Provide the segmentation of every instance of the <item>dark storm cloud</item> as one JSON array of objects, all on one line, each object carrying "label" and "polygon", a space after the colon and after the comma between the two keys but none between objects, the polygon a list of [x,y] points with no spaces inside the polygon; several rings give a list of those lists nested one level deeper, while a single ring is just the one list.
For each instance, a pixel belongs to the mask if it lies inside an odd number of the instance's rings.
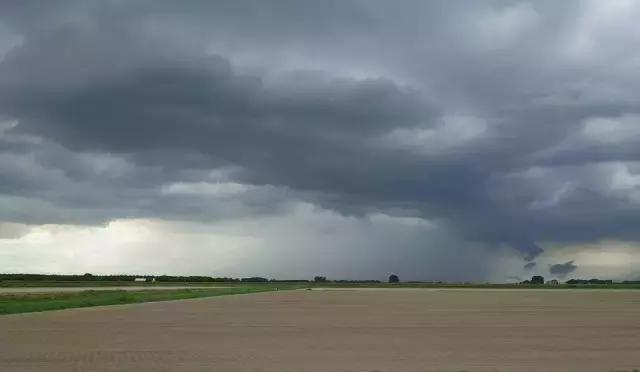
[{"label": "dark storm cloud", "polygon": [[576,270],[578,266],[574,264],[574,261],[568,261],[568,262],[557,264],[550,265],[549,270],[550,274],[554,275],[558,277],[562,278],[566,277],[566,275]]},{"label": "dark storm cloud", "polygon": [[528,262],[528,263],[524,265],[524,268],[528,270],[531,270],[537,266],[536,262]]},{"label": "dark storm cloud", "polygon": [[[530,261],[542,252],[540,241],[576,242],[610,238],[640,240],[634,225],[640,216],[633,161],[640,157],[637,145],[616,143],[619,136],[594,144],[589,119],[632,117],[640,108],[635,70],[628,64],[612,62],[608,71],[598,62],[607,55],[633,54],[633,48],[622,49],[600,40],[633,41],[589,26],[588,4],[572,2],[409,2],[397,7],[383,2],[203,2],[184,5],[173,2],[57,2],[41,8],[30,2],[3,4],[3,23],[24,41],[7,52],[0,63],[0,116],[19,124],[0,131],[2,192],[8,206],[41,201],[51,204],[50,211],[22,212],[16,207],[3,213],[2,218],[16,221],[101,223],[117,217],[151,217],[197,219],[276,211],[290,199],[302,199],[352,216],[378,212],[430,218],[472,241],[515,247]],[[222,202],[207,202],[202,190],[212,188],[210,194],[222,192],[210,174],[221,169],[234,169],[223,181],[254,186]],[[627,182],[615,189],[599,181],[604,175],[595,164],[604,161],[623,162]],[[621,167],[604,172],[609,179],[620,178]],[[170,184],[185,183],[177,190],[196,190],[176,195]],[[615,129],[623,132],[634,123],[626,119]],[[616,99],[595,94],[599,91],[616,91]],[[574,49],[587,37],[592,49]]]}]

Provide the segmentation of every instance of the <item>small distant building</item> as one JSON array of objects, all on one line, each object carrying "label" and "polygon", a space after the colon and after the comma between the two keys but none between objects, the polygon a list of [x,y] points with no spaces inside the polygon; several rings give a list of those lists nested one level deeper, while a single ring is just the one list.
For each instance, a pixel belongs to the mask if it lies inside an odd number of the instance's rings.
[{"label": "small distant building", "polygon": [[134,282],[146,282],[147,280],[147,278],[141,277],[137,277],[139,278],[134,278]]},{"label": "small distant building", "polygon": [[559,285],[559,284],[558,280],[553,279],[548,281],[547,280],[547,285]]}]

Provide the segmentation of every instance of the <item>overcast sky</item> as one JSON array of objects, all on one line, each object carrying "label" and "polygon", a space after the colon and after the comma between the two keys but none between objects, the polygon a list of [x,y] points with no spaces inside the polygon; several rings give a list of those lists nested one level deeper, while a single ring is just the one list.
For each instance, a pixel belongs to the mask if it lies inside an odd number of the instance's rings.
[{"label": "overcast sky", "polygon": [[638,279],[640,272],[640,1],[236,1],[8,1],[0,3],[0,272],[126,273],[223,275],[295,278],[325,275],[331,278],[383,279],[392,272],[404,279],[512,281],[538,274],[551,278],[592,277]]}]

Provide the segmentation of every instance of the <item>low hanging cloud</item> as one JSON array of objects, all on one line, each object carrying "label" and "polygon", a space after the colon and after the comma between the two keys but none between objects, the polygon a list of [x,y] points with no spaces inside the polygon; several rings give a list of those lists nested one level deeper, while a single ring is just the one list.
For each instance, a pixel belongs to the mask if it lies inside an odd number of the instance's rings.
[{"label": "low hanging cloud", "polygon": [[574,261],[568,261],[564,263],[554,264],[549,266],[549,273],[560,278],[565,278],[569,273],[574,272],[577,268],[578,266],[574,264]]},{"label": "low hanging cloud", "polygon": [[23,224],[12,223],[0,222],[0,239],[17,239],[29,233],[30,230],[29,227]]}]

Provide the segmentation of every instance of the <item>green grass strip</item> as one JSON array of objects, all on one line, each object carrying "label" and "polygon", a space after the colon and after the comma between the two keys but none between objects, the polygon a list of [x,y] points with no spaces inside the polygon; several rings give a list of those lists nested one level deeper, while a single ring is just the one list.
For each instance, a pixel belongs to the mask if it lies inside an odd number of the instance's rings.
[{"label": "green grass strip", "polygon": [[239,294],[244,294],[276,290],[276,287],[268,286],[244,286],[232,288],[190,289],[162,290],[144,290],[136,291],[114,290],[91,290],[79,292],[65,293],[26,293],[0,294],[0,315],[65,309],[98,306],[176,300]]}]

